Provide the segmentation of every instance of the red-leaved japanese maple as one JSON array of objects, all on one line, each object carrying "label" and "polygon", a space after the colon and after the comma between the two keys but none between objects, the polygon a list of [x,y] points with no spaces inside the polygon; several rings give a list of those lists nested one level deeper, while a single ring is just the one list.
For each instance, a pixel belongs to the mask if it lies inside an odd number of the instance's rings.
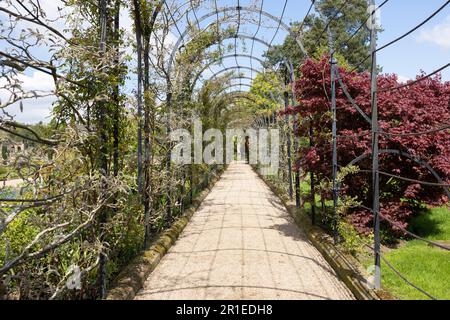
[{"label": "red-leaved japanese maple", "polygon": [[[380,152],[380,171],[409,179],[437,183],[437,178],[424,166],[425,162],[448,184],[450,180],[450,142],[448,129],[429,133],[419,134],[441,128],[450,124],[450,82],[443,83],[439,75],[398,90],[384,91],[383,89],[396,87],[400,84],[396,75],[388,74],[378,76],[378,92],[379,126],[383,133],[380,137],[380,150],[399,150],[411,156]],[[297,136],[308,137],[312,125],[315,145],[311,148],[304,145],[300,148],[296,165],[303,172],[313,172],[318,180],[330,178],[332,173],[332,164],[330,98],[331,79],[329,59],[325,56],[321,61],[307,60],[301,67],[301,77],[294,84],[296,97],[300,106],[292,107],[287,112],[300,115]],[[371,174],[371,126],[352,105],[337,82],[338,165],[346,166],[353,160],[362,155],[368,156],[356,164],[362,170],[358,174],[347,176],[340,192],[353,197],[357,196],[364,206],[372,207]],[[381,192],[381,213],[395,224],[403,228],[407,227],[409,219],[420,204],[441,205],[448,201],[442,188],[424,185],[416,182],[403,180],[382,174],[380,186]],[[340,75],[350,94],[361,109],[371,118],[370,87],[370,74],[349,72],[343,68],[339,68]],[[372,225],[372,213],[359,207],[349,211],[349,218],[359,230],[365,232],[370,230]],[[400,231],[391,225],[384,224],[395,231]]]}]

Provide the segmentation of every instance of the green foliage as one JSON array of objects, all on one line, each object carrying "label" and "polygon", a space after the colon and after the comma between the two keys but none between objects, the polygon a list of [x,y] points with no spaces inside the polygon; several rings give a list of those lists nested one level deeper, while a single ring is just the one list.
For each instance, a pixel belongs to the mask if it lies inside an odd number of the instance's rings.
[{"label": "green foliage", "polygon": [[252,83],[252,87],[250,90],[250,92],[254,101],[246,103],[254,113],[263,115],[275,111],[280,108],[282,96],[283,83],[281,82],[277,73],[271,71],[267,71],[262,74],[257,74],[255,78]]},{"label": "green foliage", "polygon": [[0,179],[10,179],[12,176],[11,168],[3,165],[1,166],[0,167]]},{"label": "green foliage", "polygon": [[373,243],[373,235],[368,236],[362,235],[354,228],[352,224],[347,222],[344,220],[340,220],[338,223],[338,232],[341,239],[342,240],[340,244],[345,250],[355,256],[364,255],[367,251],[367,246],[372,245]]},{"label": "green foliage", "polygon": [[138,195],[130,195],[125,201],[122,210],[113,217],[112,228],[109,239],[109,243],[114,243],[114,251],[110,257],[108,271],[110,280],[115,277],[126,264],[138,254],[141,252],[144,241],[144,233],[143,212]]},{"label": "green foliage", "polygon": [[2,160],[6,160],[8,157],[8,151],[6,146],[2,145],[1,150],[1,152]]},{"label": "green foliage", "polygon": [[8,172],[7,168],[3,166],[1,166],[0,169],[0,177],[1,177],[5,176]]},{"label": "green foliage", "polygon": [[192,92],[195,88],[196,82],[199,78],[201,74],[200,73],[206,64],[216,61],[230,49],[221,47],[214,50],[207,50],[211,47],[223,39],[232,35],[235,30],[231,27],[217,31],[217,27],[215,25],[211,25],[207,30],[203,30],[200,34],[198,29],[194,28],[190,31],[192,38],[182,49],[184,49],[176,55],[176,60],[178,76],[177,95],[176,100],[180,101],[180,105],[184,105],[191,96]]},{"label": "green foliage", "polygon": [[8,256],[15,256],[21,253],[24,248],[30,243],[39,232],[39,228],[33,224],[33,218],[37,213],[33,210],[28,210],[23,213],[17,218],[12,221],[2,236],[4,239],[8,239],[8,241],[0,241],[0,265],[4,265],[6,256],[6,252],[8,251]]},{"label": "green foliage", "polygon": [[[124,1],[108,1],[106,17],[100,19],[99,5],[96,1],[70,0],[64,3],[74,11],[65,20],[69,33],[67,41],[60,39],[62,45],[57,44],[53,36],[42,35],[51,53],[50,70],[55,71],[56,97],[50,125],[39,124],[28,127],[41,137],[58,139],[58,144],[50,147],[29,143],[32,148],[29,163],[13,168],[0,167],[0,177],[11,171],[23,170],[27,177],[35,178],[36,184],[19,195],[27,200],[52,198],[39,208],[21,211],[1,235],[0,248],[0,265],[26,257],[6,274],[1,275],[13,297],[28,299],[47,299],[57,292],[57,298],[84,299],[99,297],[98,286],[99,262],[100,252],[107,254],[107,283],[144,247],[144,234],[147,229],[153,237],[163,230],[180,214],[189,190],[195,198],[207,184],[211,168],[205,165],[185,167],[170,166],[167,159],[170,148],[167,137],[166,119],[169,103],[156,103],[167,90],[164,77],[167,48],[163,48],[164,55],[156,57],[159,45],[153,46],[152,31],[164,36],[164,25],[153,24],[163,2],[140,0],[140,15],[143,31],[144,61],[144,91],[143,119],[136,117],[133,99],[128,97],[123,90],[130,71],[128,64],[131,58],[122,52],[128,39],[125,30],[118,30],[114,21],[122,9],[133,3]],[[211,51],[212,46],[236,33],[236,26],[217,31],[217,25],[213,24],[199,35],[199,30],[192,28],[189,41],[177,52],[175,74],[169,75],[173,78],[172,125],[192,130],[191,119],[193,115],[201,118],[205,130],[212,128],[224,129],[231,125],[249,127],[256,117],[268,114],[278,109],[283,92],[283,78],[274,70],[255,77],[249,95],[232,96],[222,91],[236,74],[230,73],[214,81],[210,81],[198,91],[196,84],[205,65],[218,59],[228,51],[235,49],[231,44]],[[294,24],[294,31],[301,31],[307,50],[317,56],[326,52],[326,37],[322,38],[317,49],[315,39],[324,26],[322,20],[315,16],[309,16],[306,21],[304,30],[297,30],[300,24]],[[345,13],[345,17],[331,26],[337,40],[349,34],[362,19],[364,8],[362,0],[352,0]],[[346,49],[339,48],[336,56],[341,65],[357,63],[366,50],[367,32],[363,30]],[[285,57],[291,58],[296,65],[304,58],[293,38],[289,36],[283,45],[267,53],[270,65],[274,66]],[[139,193],[136,181],[137,163],[136,158],[138,123],[143,123],[145,192]],[[343,220],[339,224],[347,248],[356,252],[363,239]],[[83,270],[82,290],[66,290],[65,283],[74,265]],[[317,2],[327,18],[333,16],[335,8],[344,1],[321,0]],[[340,213],[342,217],[355,200],[343,197],[340,202]],[[274,184],[282,194],[287,194],[287,183],[273,177]],[[18,128],[17,133],[32,139],[33,132]],[[344,168],[340,177],[356,172],[356,168]],[[48,246],[52,249],[26,260],[27,254],[36,254]],[[106,32],[106,43],[100,43],[102,31]],[[169,202],[172,206],[172,217],[166,212]],[[46,62],[35,61],[37,65],[47,68]],[[12,212],[7,205],[1,208],[6,213]],[[62,243],[57,243],[67,235],[71,236]],[[106,21],[106,30],[102,29],[101,21]],[[12,140],[18,141],[22,139],[11,135]],[[321,187],[329,191],[329,184]],[[67,79],[56,77],[56,73]],[[6,155],[2,149],[2,160]]]},{"label": "green foliage", "polygon": [[[334,19],[330,26],[339,60],[344,65],[357,66],[368,55],[369,35],[367,28],[363,28],[345,45],[343,45],[346,41],[360,25],[364,24],[369,16],[367,12],[367,1],[363,0],[318,0],[316,5],[322,13],[325,20]],[[328,34],[324,32],[325,24],[321,17],[315,14],[312,14],[305,19],[302,30],[299,31],[300,23],[296,22],[291,25],[295,35],[301,32],[301,40],[305,49],[309,56],[318,59],[328,50]],[[305,58],[297,43],[292,36],[288,36],[283,44],[274,48],[266,53],[270,65],[276,65],[281,61],[282,57],[287,57],[293,62],[296,69],[298,69],[299,65]],[[369,68],[369,61],[365,61],[360,68],[361,71]],[[343,8],[340,14],[336,10]],[[344,2],[349,2],[343,7]],[[337,18],[334,18],[337,12]]]}]

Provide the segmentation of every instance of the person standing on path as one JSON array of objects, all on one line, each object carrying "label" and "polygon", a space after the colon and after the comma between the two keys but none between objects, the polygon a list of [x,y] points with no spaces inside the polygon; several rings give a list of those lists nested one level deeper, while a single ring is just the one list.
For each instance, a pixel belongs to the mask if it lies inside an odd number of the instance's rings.
[{"label": "person standing on path", "polygon": [[246,136],[245,139],[245,152],[246,164],[250,164],[250,140],[249,136]]}]

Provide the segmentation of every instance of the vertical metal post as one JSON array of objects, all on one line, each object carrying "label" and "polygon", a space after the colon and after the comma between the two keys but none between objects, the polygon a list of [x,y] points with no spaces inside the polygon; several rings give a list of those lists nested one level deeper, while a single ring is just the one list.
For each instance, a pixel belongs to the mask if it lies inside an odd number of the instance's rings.
[{"label": "vertical metal post", "polygon": [[[288,131],[287,132],[287,150],[288,172],[288,181],[289,185],[288,188],[289,192],[289,196],[292,201],[293,197],[293,186],[292,169],[292,165],[291,144],[291,137],[289,125],[289,116],[290,115],[286,114],[285,119],[285,123]],[[289,95],[287,91],[285,91],[284,94],[285,107],[286,111],[288,110],[289,106]]]},{"label": "vertical metal post", "polygon": [[[295,193],[296,207],[298,210],[301,206],[301,200],[300,177],[300,168],[297,168],[295,175]],[[298,129],[299,129],[298,125],[300,118],[299,113],[294,119],[294,146],[295,155],[294,158],[296,159],[298,154],[299,148],[300,143],[298,133]],[[293,70],[293,66],[291,66],[290,77],[291,86],[292,90],[292,104],[297,106],[297,102],[295,94],[295,75]]]},{"label": "vertical metal post", "polygon": [[[373,203],[374,227],[374,242],[375,284],[374,282],[375,289],[381,289],[381,261],[380,252],[381,248],[380,239],[380,219],[379,214],[380,210],[379,195],[380,195],[379,188],[379,140],[377,94],[377,57],[376,53],[377,43],[377,24],[375,12],[372,12],[371,23],[371,42],[370,46],[371,54],[371,98],[372,120],[372,181]],[[371,7],[375,8],[375,0],[370,0]]]},{"label": "vertical metal post", "polygon": [[338,173],[337,154],[337,125],[336,102],[336,94],[335,67],[335,61],[333,55],[331,58],[331,79],[332,101],[332,115],[333,119],[332,128],[332,161],[333,169],[332,167],[333,183],[333,234],[335,243],[339,242],[338,241],[338,233],[337,229],[338,221],[338,214],[337,210],[338,204],[337,174]]},{"label": "vertical metal post", "polygon": [[143,191],[142,168],[142,162],[143,164],[142,155],[143,146],[142,127],[143,127],[142,120],[142,111],[143,99],[142,88],[143,80],[142,51],[143,47],[142,42],[142,28],[140,16],[140,2],[135,2],[135,21],[137,52],[137,71],[138,75],[137,84],[137,114],[138,118],[137,145],[137,178],[138,192],[142,195]]},{"label": "vertical metal post", "polygon": [[[296,207],[298,210],[301,206],[301,202],[300,183],[300,168],[297,168],[296,172],[295,173],[295,193]],[[296,133],[298,129],[298,121],[295,125],[294,123],[295,139],[294,145],[295,155],[297,156],[299,148],[299,141],[297,133]],[[297,120],[298,120],[300,116],[298,114],[297,116]]]},{"label": "vertical metal post", "polygon": [[[167,151],[167,160],[166,158],[167,163],[166,165],[167,173],[169,176],[167,190],[167,204],[166,208],[167,212],[167,219],[169,222],[172,218],[172,214],[171,191],[170,181],[171,177],[171,146],[169,141],[169,147]],[[167,135],[169,138],[171,131],[171,126],[170,122],[171,122],[172,100],[172,95],[171,88],[170,79],[168,79],[168,88],[169,90],[167,94]]]},{"label": "vertical metal post", "polygon": [[[284,150],[284,134],[281,134],[281,151],[280,164],[278,168],[278,172],[277,173],[278,179],[283,178],[284,174]],[[276,124],[278,129],[283,133],[282,126],[282,121],[280,121],[277,117]],[[283,107],[277,104],[277,114],[279,114],[281,112],[282,108]]]},{"label": "vertical metal post", "polygon": [[190,187],[189,194],[189,204],[191,204],[193,203],[194,189],[194,185],[193,187],[194,181],[194,166],[192,163],[189,167],[190,171],[189,178],[189,183]]},{"label": "vertical metal post", "polygon": [[331,71],[331,101],[332,123],[332,176],[333,184],[332,188],[333,196],[333,234],[334,242],[337,243],[339,235],[338,234],[338,214],[337,210],[338,204],[338,198],[337,175],[338,171],[337,152],[337,121],[336,98],[336,71],[335,73],[336,63],[337,63],[334,57],[334,48],[332,35],[330,29],[328,28],[329,41],[331,53],[330,57]]},{"label": "vertical metal post", "polygon": [[[106,233],[105,225],[107,221],[108,214],[106,205],[101,210],[99,221],[100,227],[100,239],[102,243],[102,247],[99,256],[98,282],[100,297],[104,298],[106,295],[107,269],[106,271],[107,263],[107,254],[105,248],[103,247],[105,239],[105,231]],[[108,176],[108,161],[107,156],[108,152],[107,145],[107,136],[105,122],[106,124],[106,109],[103,105],[99,105],[99,132],[101,144],[100,147],[99,170],[103,178],[102,187],[106,191],[108,187],[106,180]],[[99,0],[100,30],[100,52],[103,58],[106,52],[107,32],[107,16],[108,12],[106,0]]]},{"label": "vertical metal post", "polygon": [[295,172],[295,191],[296,207],[298,210],[301,206],[301,198],[300,181],[300,174],[299,170]]},{"label": "vertical metal post", "polygon": [[179,195],[180,201],[180,215],[182,215],[184,210],[185,195],[186,173],[183,167],[182,172],[182,182],[180,190],[180,197]]},{"label": "vertical metal post", "polygon": [[[314,174],[311,170],[310,174],[310,178],[311,194],[310,193],[311,199],[311,213],[312,225],[316,225],[316,215],[315,196],[315,179]],[[310,148],[314,147],[314,130],[313,123],[311,123],[310,126],[310,130],[309,134],[310,138]]]}]

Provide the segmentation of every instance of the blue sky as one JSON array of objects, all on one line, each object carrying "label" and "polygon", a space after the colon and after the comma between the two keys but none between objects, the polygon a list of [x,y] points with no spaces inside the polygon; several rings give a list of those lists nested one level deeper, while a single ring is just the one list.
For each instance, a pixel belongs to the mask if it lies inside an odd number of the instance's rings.
[{"label": "blue sky", "polygon": [[[402,80],[414,78],[422,70],[426,73],[431,72],[448,63],[450,59],[450,5],[419,30],[394,45],[379,52],[378,63],[386,73],[397,73]],[[381,46],[406,32],[429,16],[432,12],[444,4],[447,0],[390,0],[381,10],[381,21],[384,31],[379,36],[379,45]],[[52,97],[34,100],[28,100],[24,103],[25,113],[18,113],[18,106],[14,106],[8,110],[12,113],[17,113],[17,120],[29,123],[43,120],[48,122],[52,101]],[[287,23],[303,19],[310,4],[310,0],[289,0],[282,20]],[[31,90],[36,89],[49,90],[53,88],[51,78],[28,69],[21,79],[26,87]],[[277,23],[264,18],[263,25],[257,36],[267,43],[280,44],[286,35],[286,31],[280,29],[274,38]],[[231,67],[237,64],[241,66],[250,66],[250,60],[246,58],[224,60],[223,65],[212,66],[203,73],[206,79],[224,67]],[[277,17],[281,17],[285,0],[264,0],[264,10]],[[253,41],[247,40],[238,42],[237,52],[241,53],[250,54]],[[255,24],[243,23],[239,33],[253,36],[256,31]],[[214,9],[214,1],[210,0],[209,5],[200,8],[197,12],[198,18]],[[239,0],[217,0],[219,7],[235,7]],[[261,58],[267,47],[255,42],[253,54]],[[131,20],[128,14],[123,14],[122,27],[131,32]],[[46,0],[41,2],[48,7],[48,12],[54,11],[59,1]],[[131,93],[135,83],[135,77],[131,76],[125,92]],[[201,22],[202,28],[215,21],[215,15]],[[450,69],[443,71],[443,77],[444,81],[450,81]],[[179,35],[175,27],[170,41],[175,42]],[[252,67],[258,70],[262,69],[257,61],[252,61]],[[240,6],[249,6],[250,0],[240,0]],[[186,18],[178,24],[182,31],[186,26]],[[224,41],[223,45],[234,45],[234,39]],[[242,70],[249,77],[255,77],[254,72]],[[43,56],[47,55],[45,47],[39,50]],[[188,17],[192,23],[197,22],[192,14]],[[1,92],[2,79],[0,79],[0,99],[5,99]],[[380,4],[383,0],[377,0],[376,4]],[[258,14],[252,14],[253,18],[257,18]],[[242,80],[243,83],[251,83],[247,80]],[[228,25],[237,25],[234,21]],[[0,19],[5,18],[0,13]],[[181,4],[187,0],[180,0]],[[258,7],[262,0],[258,0]],[[58,26],[59,30],[65,26]],[[234,54],[234,49],[229,53]]]},{"label": "blue sky", "polygon": [[[394,45],[383,50],[379,54],[379,63],[385,72],[396,73],[404,77],[413,78],[422,70],[428,73],[438,69],[446,64],[450,62],[450,6],[447,6],[445,9],[419,30]],[[414,27],[429,16],[438,8],[442,6],[446,1],[442,0],[391,0],[381,10],[381,21],[385,31],[380,34],[379,44],[382,45],[391,41]],[[450,70],[448,69],[442,73],[444,80],[450,81]]]},{"label": "blue sky", "polygon": [[[419,30],[393,45],[379,52],[378,64],[383,67],[384,72],[395,73],[408,78],[413,78],[423,70],[427,73],[438,69],[450,61],[450,4]],[[444,4],[447,0],[391,0],[381,9],[381,23],[384,30],[379,37],[379,47],[405,33],[427,18],[433,12]],[[298,17],[298,12],[304,12],[308,1],[290,0],[287,10],[287,18],[294,20]],[[266,0],[267,6],[273,12],[278,9],[278,13],[282,10],[281,6],[282,0]],[[450,80],[450,69],[442,73],[445,80]],[[384,1],[377,0],[376,4],[378,5]]]},{"label": "blue sky", "polygon": [[[378,63],[386,73],[397,73],[402,80],[414,78],[423,70],[426,74],[438,69],[450,61],[450,5],[449,5],[430,21],[418,30],[394,45],[379,52]],[[390,0],[381,10],[381,23],[384,30],[379,36],[379,47],[402,35],[424,20],[447,1],[445,0]],[[284,15],[284,22],[298,21],[303,19],[310,3],[306,0],[289,0]],[[283,10],[284,0],[264,0],[264,10],[281,18]],[[269,42],[273,37],[274,29],[264,29],[257,34]],[[281,29],[273,43],[281,43],[286,33]],[[237,5],[237,0],[217,1],[224,6]],[[444,80],[450,81],[450,68],[442,73]],[[250,34],[257,30],[252,26],[244,26],[244,31]],[[265,47],[256,45],[256,51],[262,53]],[[240,0],[241,7],[247,5],[248,1]],[[377,5],[384,1],[378,0]]]},{"label": "blue sky", "polygon": [[[389,73],[397,73],[400,77],[413,78],[422,70],[428,73],[438,69],[450,61],[450,6],[447,6],[445,9],[420,29],[392,46],[380,51],[378,57],[378,64],[383,67],[383,71]],[[414,27],[429,16],[438,8],[444,4],[447,0],[390,0],[385,6],[381,8],[381,23],[384,30],[379,36],[379,47],[402,35]],[[443,71],[444,80],[450,80],[450,70]],[[377,6],[384,1],[378,0],[376,2]],[[292,1],[298,4],[304,1]]]}]

